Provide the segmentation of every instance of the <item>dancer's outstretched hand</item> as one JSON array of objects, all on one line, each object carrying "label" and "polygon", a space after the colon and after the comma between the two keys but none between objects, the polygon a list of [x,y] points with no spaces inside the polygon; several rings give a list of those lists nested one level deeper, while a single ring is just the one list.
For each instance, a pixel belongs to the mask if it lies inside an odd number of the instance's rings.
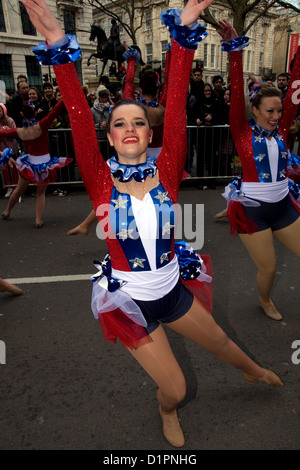
[{"label": "dancer's outstretched hand", "polygon": [[26,9],[30,18],[31,22],[40,34],[43,35],[49,44],[53,43],[64,37],[64,33],[60,25],[48,6],[45,0],[21,0]]},{"label": "dancer's outstretched hand", "polygon": [[204,0],[199,3],[198,0],[189,0],[185,6],[180,16],[182,24],[190,27],[191,26],[196,22],[199,16],[205,8],[207,8],[212,2],[213,4],[213,0]]},{"label": "dancer's outstretched hand", "polygon": [[238,37],[238,35],[234,27],[226,20],[220,20],[218,24],[219,29],[218,32],[225,42],[229,42],[229,41]]}]

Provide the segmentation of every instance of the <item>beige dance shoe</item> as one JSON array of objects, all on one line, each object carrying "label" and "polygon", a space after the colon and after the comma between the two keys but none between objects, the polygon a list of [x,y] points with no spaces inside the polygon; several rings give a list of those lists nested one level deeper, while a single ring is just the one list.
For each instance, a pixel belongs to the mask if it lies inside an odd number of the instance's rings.
[{"label": "beige dance shoe", "polygon": [[279,376],[270,370],[264,369],[264,375],[260,378],[254,377],[246,373],[244,373],[244,378],[246,382],[246,383],[250,384],[258,382],[263,382],[273,387],[278,388],[282,388],[284,385],[283,381],[281,380]]},{"label": "beige dance shoe", "polygon": [[183,432],[179,422],[176,410],[169,412],[162,411],[161,406],[159,406],[159,412],[162,420],[163,428],[163,434],[166,439],[172,446],[177,447],[183,447],[185,443]]},{"label": "beige dance shoe", "polygon": [[277,321],[281,321],[282,320],[282,316],[278,311],[274,305],[272,301],[271,301],[268,303],[262,302],[261,298],[259,301],[260,308],[261,307],[266,315],[267,316],[272,319]]}]

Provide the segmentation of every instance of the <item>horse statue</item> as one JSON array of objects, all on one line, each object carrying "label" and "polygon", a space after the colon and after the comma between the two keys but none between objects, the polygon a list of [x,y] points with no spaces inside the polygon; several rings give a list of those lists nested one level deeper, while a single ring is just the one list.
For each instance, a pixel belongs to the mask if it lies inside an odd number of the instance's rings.
[{"label": "horse statue", "polygon": [[[120,41],[116,41],[111,38],[107,38],[106,34],[102,27],[98,25],[94,24],[91,26],[91,30],[89,40],[93,41],[97,38],[97,52],[90,55],[87,62],[87,66],[89,66],[91,61],[91,57],[99,58],[103,63],[102,70],[100,75],[103,75],[104,70],[108,60],[118,61],[118,70],[124,61],[123,54],[126,50],[124,46]],[[133,45],[129,48],[136,49],[141,52],[137,45]],[[145,63],[140,59],[139,63],[143,66]]]}]

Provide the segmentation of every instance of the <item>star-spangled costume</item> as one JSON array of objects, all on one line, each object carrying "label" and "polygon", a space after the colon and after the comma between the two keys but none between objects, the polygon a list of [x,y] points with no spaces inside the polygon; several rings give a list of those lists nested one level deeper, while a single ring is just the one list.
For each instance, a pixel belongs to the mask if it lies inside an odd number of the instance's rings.
[{"label": "star-spangled costume", "polygon": [[[261,204],[256,201],[277,202],[290,194],[292,203],[300,213],[300,199],[294,197],[291,188],[294,183],[289,181],[287,177],[288,156],[287,143],[288,132],[296,115],[298,107],[298,102],[295,98],[295,88],[290,87],[283,103],[283,112],[277,128],[272,132],[260,128],[253,119],[247,120],[245,116],[245,107],[243,77],[242,52],[237,45],[230,47],[225,42],[222,49],[231,51],[231,64],[230,73],[232,90],[230,108],[230,123],[231,133],[242,165],[243,175],[242,181],[237,186],[235,181],[226,188],[224,195],[228,202],[228,217],[230,221],[232,233],[237,231],[241,233],[253,233],[258,226],[245,216],[242,205],[257,207]],[[290,81],[291,85],[300,75],[300,49],[299,47]],[[243,38],[243,48],[247,41]],[[238,43],[240,38],[234,40]]]},{"label": "star-spangled costume", "polygon": [[[78,80],[74,64],[69,62],[70,47],[66,46],[64,53],[66,60],[61,57],[61,51],[52,53],[57,64],[65,64],[54,67],[60,90],[69,114],[79,170],[106,239],[109,255],[104,262],[94,261],[99,271],[93,278],[94,283],[92,301],[92,310],[99,319],[106,339],[115,342],[118,337],[126,347],[135,347],[143,341],[150,341],[145,330],[146,322],[139,308],[132,299],[143,300],[154,300],[162,297],[174,288],[181,274],[182,282],[187,283],[192,291],[210,312],[212,302],[210,256],[201,257],[183,242],[179,245],[174,243],[174,231],[176,223],[175,206],[184,168],[186,153],[186,96],[195,47],[189,47],[189,43],[182,46],[173,39],[172,46],[171,68],[177,72],[171,75],[168,84],[168,99],[166,107],[162,150],[157,159],[149,159],[141,165],[122,165],[115,159],[105,162],[100,154],[92,116]],[[142,181],[144,177],[153,177],[158,172],[159,179],[158,184],[140,200],[129,194],[120,192],[114,184],[111,175],[123,182],[132,180]],[[191,28],[195,37],[197,28]],[[38,55],[40,61],[44,58]]]}]

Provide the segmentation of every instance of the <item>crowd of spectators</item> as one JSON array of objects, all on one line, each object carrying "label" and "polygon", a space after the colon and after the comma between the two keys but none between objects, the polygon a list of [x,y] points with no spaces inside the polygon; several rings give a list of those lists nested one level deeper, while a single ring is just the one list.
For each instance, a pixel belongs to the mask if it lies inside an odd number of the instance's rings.
[{"label": "crowd of spectators", "polygon": [[[188,146],[186,170],[193,176],[204,178],[204,187],[216,188],[214,176],[227,176],[238,174],[239,161],[230,135],[229,120],[229,115],[231,92],[230,81],[225,85],[222,75],[213,76],[211,83],[204,83],[202,68],[197,66],[192,71],[186,109],[187,113]],[[29,84],[26,75],[21,74],[17,77],[16,90],[5,96],[0,98],[5,107],[0,109],[0,126],[19,127],[23,126],[22,107],[29,99],[35,110],[35,118],[38,122],[49,113],[61,98],[60,91],[50,81],[46,81],[40,89]],[[109,147],[106,137],[109,112],[110,107],[122,98],[121,91],[110,81],[110,77],[116,77],[112,63],[108,75],[100,77],[97,90],[89,92],[87,85],[82,87],[92,112],[100,146],[105,159],[109,158],[113,149]],[[49,141],[51,154],[61,154],[70,153],[69,157],[74,158],[71,131],[67,134],[59,133],[52,133]],[[277,76],[276,84],[269,78],[260,79],[280,89],[284,100],[289,84],[289,73],[282,73]],[[51,129],[70,129],[68,114],[65,108],[52,124]],[[16,175],[10,170],[3,168],[4,185],[9,186],[5,196],[9,197],[16,182]],[[15,157],[23,151],[22,142],[12,142]],[[292,141],[299,133],[299,122],[297,119],[291,134]],[[249,93],[258,79],[249,73]],[[249,97],[245,94],[246,116],[250,117]],[[62,171],[69,171],[68,180],[74,176],[74,169],[72,165]],[[0,139],[0,149],[8,143]]]}]

